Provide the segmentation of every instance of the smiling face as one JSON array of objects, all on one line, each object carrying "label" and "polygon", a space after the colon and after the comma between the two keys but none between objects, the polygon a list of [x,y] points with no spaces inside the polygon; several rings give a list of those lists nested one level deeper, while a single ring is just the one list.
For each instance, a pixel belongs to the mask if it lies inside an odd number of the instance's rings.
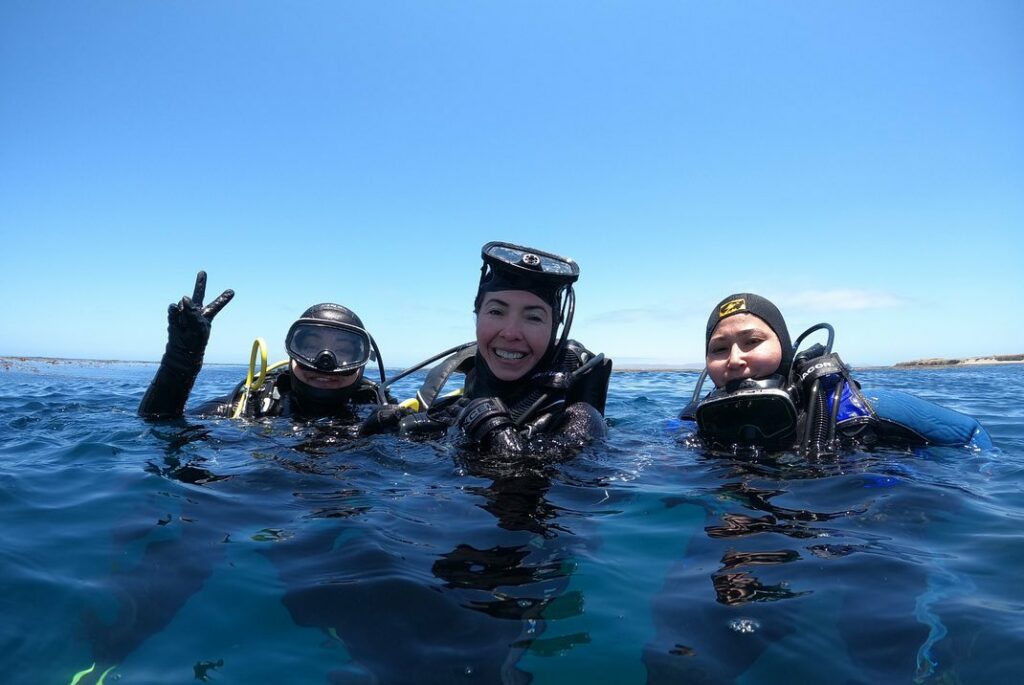
[{"label": "smiling face", "polygon": [[518,290],[488,292],[481,303],[476,320],[476,338],[479,352],[495,377],[506,382],[520,379],[537,364],[544,355],[552,338],[553,319],[551,307],[539,297],[529,292]]},{"label": "smiling face", "polygon": [[717,387],[721,388],[730,381],[740,379],[760,379],[769,376],[777,371],[782,360],[782,347],[778,335],[761,319],[751,314],[736,314],[721,321],[715,329],[709,341],[706,359],[708,374]]},{"label": "smiling face", "polygon": [[338,390],[351,386],[359,377],[357,370],[347,374],[330,374],[322,373],[303,367],[292,360],[290,367],[294,376],[307,385],[315,388],[327,390]]}]

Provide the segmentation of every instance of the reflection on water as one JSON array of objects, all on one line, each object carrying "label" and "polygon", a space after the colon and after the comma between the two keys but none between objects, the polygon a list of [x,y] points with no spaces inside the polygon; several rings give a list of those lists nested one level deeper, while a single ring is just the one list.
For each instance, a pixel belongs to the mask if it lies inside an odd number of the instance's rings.
[{"label": "reflection on water", "polygon": [[[1024,474],[1024,415],[1013,409],[1024,382],[1006,370],[867,376],[876,383],[927,383],[937,398],[949,393],[993,430],[999,450],[986,454],[950,450],[878,451],[807,460],[783,453],[750,460],[692,450],[668,426],[696,376],[661,373],[615,375],[608,404],[614,425],[609,440],[564,463],[485,462],[440,443],[354,437],[348,425],[211,419],[146,423],[133,414],[151,371],[62,371],[7,375],[1,399],[7,431],[0,433],[0,510],[7,538],[0,556],[5,622],[0,627],[8,683],[65,682],[92,663],[99,664],[79,685],[92,685],[106,667],[126,682],[238,682],[399,683],[414,682],[563,683],[1012,682],[1024,592],[1017,580],[1021,551],[1019,484]],[[216,396],[237,384],[238,370],[214,370],[197,385],[197,396]]]}]

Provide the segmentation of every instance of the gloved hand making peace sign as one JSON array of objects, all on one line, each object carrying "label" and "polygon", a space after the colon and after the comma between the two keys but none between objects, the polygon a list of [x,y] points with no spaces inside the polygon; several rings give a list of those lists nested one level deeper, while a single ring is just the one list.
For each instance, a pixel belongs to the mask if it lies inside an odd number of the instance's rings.
[{"label": "gloved hand making peace sign", "polygon": [[203,305],[206,287],[206,272],[198,271],[192,297],[184,296],[179,303],[170,305],[168,309],[168,342],[158,370],[139,406],[139,414],[146,417],[159,418],[181,417],[193,384],[201,369],[206,346],[209,338],[212,319],[234,296],[233,290],[226,290],[207,306]]},{"label": "gloved hand making peace sign", "polygon": [[234,291],[230,289],[226,290],[208,305],[204,306],[207,276],[205,271],[198,271],[192,297],[184,296],[181,301],[168,307],[168,340],[164,362],[169,363],[181,370],[198,371],[201,366],[205,349],[209,339],[212,320],[234,296]]}]

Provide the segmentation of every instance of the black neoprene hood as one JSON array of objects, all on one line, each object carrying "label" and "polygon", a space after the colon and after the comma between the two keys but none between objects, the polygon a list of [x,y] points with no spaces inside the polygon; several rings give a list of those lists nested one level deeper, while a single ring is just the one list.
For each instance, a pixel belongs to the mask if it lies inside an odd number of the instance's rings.
[{"label": "black neoprene hood", "polygon": [[360,328],[365,328],[360,318],[353,312],[349,309],[343,306],[331,303],[322,303],[312,306],[303,312],[299,319],[316,319],[354,325]]},{"label": "black neoprene hood", "polygon": [[788,375],[794,354],[792,344],[786,323],[780,311],[770,300],[753,293],[736,293],[723,298],[713,309],[707,322],[705,344],[705,354],[707,352],[714,330],[721,321],[736,314],[751,314],[763,320],[779,338],[782,350],[780,366],[773,373]]}]

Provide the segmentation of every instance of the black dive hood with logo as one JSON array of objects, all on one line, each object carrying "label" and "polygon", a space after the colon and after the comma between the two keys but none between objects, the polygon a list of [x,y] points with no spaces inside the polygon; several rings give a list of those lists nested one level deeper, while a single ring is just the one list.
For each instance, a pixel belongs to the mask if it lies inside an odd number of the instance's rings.
[{"label": "black dive hood with logo", "polygon": [[[701,373],[690,402],[682,413],[681,418],[696,421],[700,437],[708,443],[723,446],[761,447],[771,449],[791,447],[798,444],[805,453],[811,447],[820,450],[829,444],[829,438],[821,433],[823,429],[817,425],[823,410],[817,406],[823,403],[818,390],[818,380],[846,369],[831,351],[835,332],[830,324],[820,323],[808,329],[798,337],[792,348],[794,353],[808,335],[821,329],[828,332],[827,346],[817,344],[795,356],[795,362],[780,365],[778,372],[762,379],[742,379],[729,382],[722,388],[716,388],[701,400],[700,393],[708,372],[706,368]],[[810,418],[804,421],[805,434],[800,437],[798,428],[801,420],[801,406],[811,404]]]}]

